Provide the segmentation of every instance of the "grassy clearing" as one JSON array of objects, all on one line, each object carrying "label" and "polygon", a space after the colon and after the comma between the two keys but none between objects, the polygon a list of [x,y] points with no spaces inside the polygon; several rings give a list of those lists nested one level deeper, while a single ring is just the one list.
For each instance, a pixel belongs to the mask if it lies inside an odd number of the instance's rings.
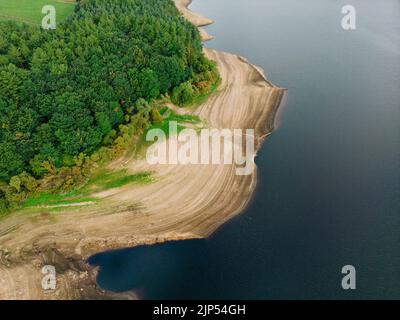
[{"label": "grassy clearing", "polygon": [[163,122],[152,124],[144,133],[137,142],[136,145],[134,156],[139,159],[145,157],[147,148],[155,142],[150,142],[146,141],[146,136],[149,130],[156,129],[160,129],[164,132],[166,137],[168,138],[170,134],[169,125],[170,121],[177,121],[177,130],[179,134],[181,131],[190,127],[196,130],[205,124],[199,116],[190,114],[178,114],[166,106],[161,108],[159,112],[163,118]]},{"label": "grassy clearing", "polygon": [[92,178],[85,185],[78,189],[64,194],[51,194],[44,192],[29,198],[24,202],[22,209],[38,207],[49,207],[53,211],[59,211],[63,209],[65,210],[65,206],[70,206],[68,210],[77,204],[94,203],[100,202],[100,199],[89,196],[94,193],[116,188],[135,183],[136,184],[145,184],[153,182],[153,179],[150,172],[145,172],[129,175],[126,170],[112,171],[101,170]]},{"label": "grassy clearing", "polygon": [[11,20],[39,26],[45,14],[42,14],[42,10],[43,6],[47,5],[51,5],[55,7],[56,11],[56,19],[57,23],[61,22],[69,15],[73,12],[75,5],[74,1],[48,0],[0,0],[0,20]]},{"label": "grassy clearing", "polygon": [[57,194],[59,195],[54,194],[42,193],[35,197],[32,197],[26,200],[21,208],[39,207],[46,206],[52,207],[50,206],[59,206],[70,205],[89,202],[96,202],[99,200],[95,198],[85,197],[76,191],[70,193],[64,194]]},{"label": "grassy clearing", "polygon": [[178,133],[185,129],[189,125],[198,125],[202,123],[200,117],[196,115],[186,114],[178,114],[172,110],[167,107],[165,107],[160,110],[160,113],[164,120],[160,123],[153,124],[147,131],[154,129],[161,129],[165,133],[168,138],[169,134],[169,122],[173,121],[177,122]]},{"label": "grassy clearing", "polygon": [[131,175],[127,174],[127,170],[122,170],[118,171],[107,172],[101,171],[92,178],[80,191],[87,193],[100,192],[105,190],[112,189],[124,186],[132,183],[139,184],[145,184],[153,182],[152,176],[150,172],[142,172],[135,174]]}]

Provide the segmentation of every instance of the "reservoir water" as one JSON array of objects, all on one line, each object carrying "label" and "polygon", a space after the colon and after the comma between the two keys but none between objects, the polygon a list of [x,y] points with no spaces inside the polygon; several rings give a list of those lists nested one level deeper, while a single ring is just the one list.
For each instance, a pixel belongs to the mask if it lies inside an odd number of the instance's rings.
[{"label": "reservoir water", "polygon": [[[354,0],[350,1],[335,0],[195,0],[190,8],[215,20],[208,30],[216,38],[205,46],[242,55],[266,70],[269,80],[289,90],[280,114],[279,127],[264,145],[258,156],[259,185],[251,206],[241,215],[228,223],[209,239],[179,242],[103,253],[92,257],[90,263],[101,266],[98,281],[103,288],[115,291],[135,290],[141,298],[154,299],[227,298],[240,299],[360,299],[400,298],[400,17],[400,0]],[[347,32],[341,27],[342,7],[350,2],[356,8],[357,30]],[[357,269],[357,290],[344,291],[341,286],[341,268],[351,264]]]}]

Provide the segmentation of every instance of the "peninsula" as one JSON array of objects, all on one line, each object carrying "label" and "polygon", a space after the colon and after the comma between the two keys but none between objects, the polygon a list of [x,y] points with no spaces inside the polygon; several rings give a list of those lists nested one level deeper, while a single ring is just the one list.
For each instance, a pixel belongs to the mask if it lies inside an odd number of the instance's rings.
[{"label": "peninsula", "polygon": [[[150,165],[145,161],[128,154],[108,165],[114,169],[122,169],[129,174],[151,172],[155,182],[147,184],[128,185],[96,193],[90,196],[101,201],[86,204],[80,208],[62,207],[54,215],[39,208],[27,214],[13,213],[0,219],[0,299],[85,299],[108,298],[135,298],[135,293],[117,294],[102,290],[96,283],[97,270],[87,264],[87,258],[99,252],[141,245],[208,237],[226,222],[242,212],[250,202],[257,183],[257,171],[248,176],[237,176],[235,165],[185,165]],[[248,62],[245,58],[232,54],[204,48],[206,56],[216,62],[222,80],[217,90],[194,110],[182,110],[184,114],[192,114],[206,120],[210,128],[255,129],[258,149],[274,128],[274,120],[285,90],[274,86],[260,69]],[[187,19],[200,28],[203,40],[208,40],[212,37],[201,27],[214,22],[189,10],[190,0],[175,0],[176,6]],[[41,268],[45,265],[54,265],[57,271],[57,289],[46,293],[41,286]]]}]

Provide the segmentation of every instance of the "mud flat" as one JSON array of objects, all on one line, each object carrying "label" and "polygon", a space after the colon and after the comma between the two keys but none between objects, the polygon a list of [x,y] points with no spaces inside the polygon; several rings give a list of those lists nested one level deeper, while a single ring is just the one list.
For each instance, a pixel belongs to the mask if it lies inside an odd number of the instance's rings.
[{"label": "mud flat", "polygon": [[[163,165],[152,166],[143,160],[125,159],[110,164],[116,168],[126,168],[130,173],[152,171],[157,182],[151,184],[122,188],[96,196],[104,199],[99,204],[50,214],[39,211],[21,214],[14,213],[0,221],[0,299],[58,299],[135,298],[134,293],[118,294],[103,291],[96,283],[97,270],[87,265],[86,260],[91,255],[108,250],[175,240],[182,240],[208,237],[227,221],[242,212],[250,202],[257,182],[257,171],[248,176],[237,176],[235,165]],[[263,71],[237,55],[206,49],[207,56],[216,61],[222,78],[221,86],[208,100],[194,111],[213,128],[254,129],[259,148],[264,140],[274,129],[274,120],[285,90],[278,88],[266,79]],[[45,265],[55,265],[57,272],[57,290],[46,292],[40,287],[43,276],[41,268]],[[213,21],[187,10],[190,0],[175,0],[177,6],[185,16],[197,26],[207,25]]]}]

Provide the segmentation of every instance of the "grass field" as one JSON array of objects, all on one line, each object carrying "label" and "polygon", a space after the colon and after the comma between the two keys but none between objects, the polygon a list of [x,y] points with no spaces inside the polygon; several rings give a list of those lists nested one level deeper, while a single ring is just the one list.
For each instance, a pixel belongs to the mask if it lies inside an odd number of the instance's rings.
[{"label": "grass field", "polygon": [[42,10],[43,6],[48,5],[53,5],[56,10],[56,22],[58,23],[65,19],[67,16],[73,12],[75,5],[75,1],[67,0],[0,0],[0,20],[12,20],[20,22],[24,22],[30,24],[37,25],[41,25],[42,18],[46,15],[42,14]]},{"label": "grass field", "polygon": [[51,194],[44,192],[30,198],[26,200],[22,207],[22,209],[42,207],[48,207],[52,209],[62,208],[66,206],[73,206],[74,204],[85,203],[96,203],[100,201],[98,198],[91,197],[92,194],[107,190],[121,187],[132,184],[147,184],[154,181],[150,172],[141,172],[134,174],[128,174],[126,170],[113,171],[99,170],[99,172],[95,175],[82,187],[76,190],[67,193],[55,194]]}]

